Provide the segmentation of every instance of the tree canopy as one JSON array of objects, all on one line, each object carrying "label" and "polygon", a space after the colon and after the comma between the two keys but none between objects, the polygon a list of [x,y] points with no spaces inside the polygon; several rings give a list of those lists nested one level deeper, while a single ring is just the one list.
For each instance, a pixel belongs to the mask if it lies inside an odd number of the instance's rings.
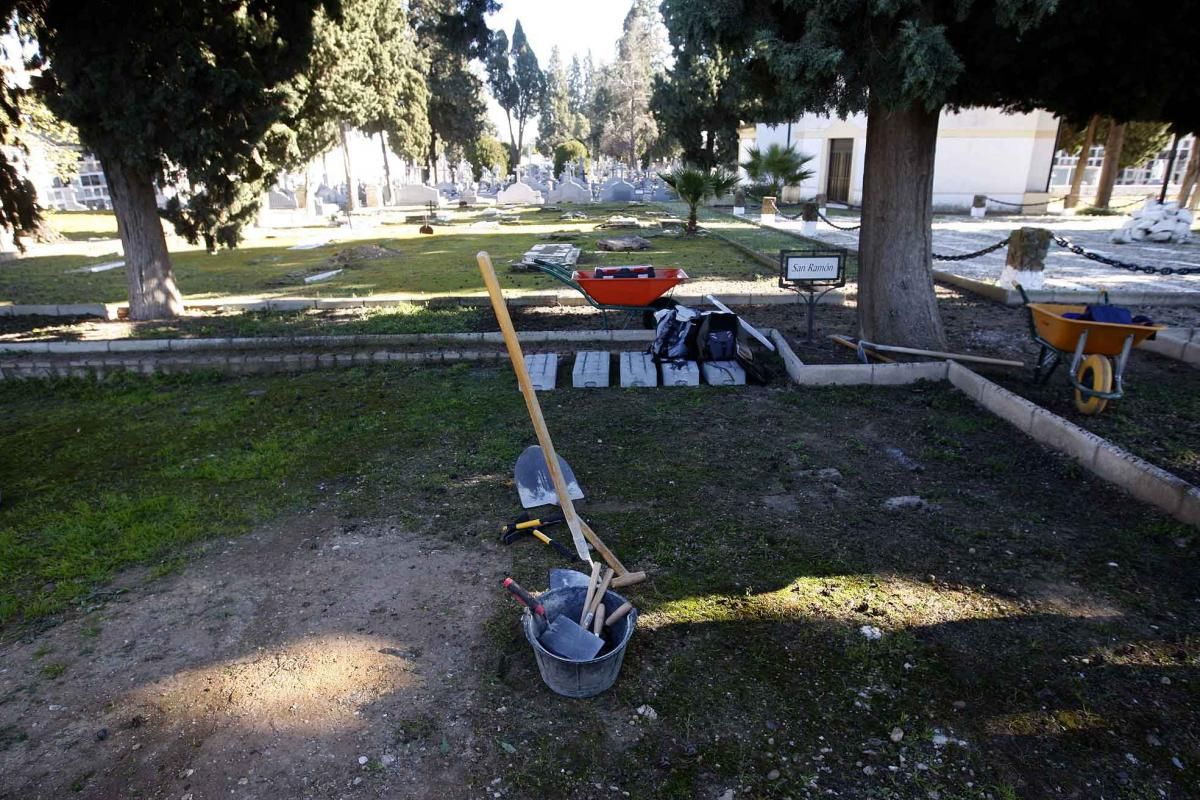
[{"label": "tree canopy", "polygon": [[508,124],[511,154],[510,159],[513,166],[519,163],[524,144],[524,136],[527,123],[540,111],[545,94],[545,79],[536,56],[528,43],[521,24],[517,21],[514,28],[511,44],[503,31],[496,32],[488,49],[486,65],[490,86],[494,97],[505,113]]}]

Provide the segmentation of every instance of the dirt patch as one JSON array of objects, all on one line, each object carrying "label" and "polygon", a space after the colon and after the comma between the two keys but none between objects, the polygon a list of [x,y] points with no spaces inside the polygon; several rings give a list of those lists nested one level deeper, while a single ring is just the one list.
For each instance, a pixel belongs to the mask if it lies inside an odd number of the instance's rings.
[{"label": "dirt patch", "polygon": [[0,798],[219,797],[339,797],[357,788],[382,796],[433,798],[456,796],[464,764],[476,756],[474,737],[465,721],[477,685],[481,631],[506,559],[412,534],[389,521],[352,522],[317,514],[291,518],[233,542],[218,542],[180,574],[142,587],[137,574],[126,575],[127,592],[105,605],[49,631],[0,648]]},{"label": "dirt patch", "polygon": [[369,244],[347,248],[336,253],[327,262],[331,268],[346,268],[351,267],[360,262],[400,256],[398,251],[377,245]]}]

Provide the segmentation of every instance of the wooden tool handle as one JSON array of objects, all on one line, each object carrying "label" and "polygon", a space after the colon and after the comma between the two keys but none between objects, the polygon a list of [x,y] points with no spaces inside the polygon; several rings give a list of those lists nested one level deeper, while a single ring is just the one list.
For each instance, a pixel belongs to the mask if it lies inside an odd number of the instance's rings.
[{"label": "wooden tool handle", "polygon": [[600,636],[605,625],[605,607],[602,601],[599,605],[595,614],[593,625],[593,633],[598,636]]},{"label": "wooden tool handle", "polygon": [[638,583],[645,580],[647,576],[645,572],[641,571],[637,572],[628,572],[618,575],[611,580],[610,588],[614,589]]},{"label": "wooden tool handle", "polygon": [[633,609],[632,602],[625,602],[610,614],[605,621],[605,625],[610,626],[614,624],[627,615]]},{"label": "wooden tool handle", "polygon": [[611,568],[606,568],[599,587],[591,601],[591,607],[588,612],[594,613],[598,606],[602,606],[604,597],[609,588],[611,582],[613,578],[614,572]]},{"label": "wooden tool handle", "polygon": [[581,560],[590,561],[590,556],[578,516],[571,500],[563,474],[531,380],[525,365],[523,354],[488,253],[482,251],[477,254],[477,263],[488,291],[490,300],[497,319],[532,422],[565,519],[572,535],[576,550]]},{"label": "wooden tool handle", "polygon": [[601,566],[598,562],[593,562],[591,575],[588,581],[586,598],[579,619],[581,625],[583,624],[591,605],[598,579],[600,574]]}]

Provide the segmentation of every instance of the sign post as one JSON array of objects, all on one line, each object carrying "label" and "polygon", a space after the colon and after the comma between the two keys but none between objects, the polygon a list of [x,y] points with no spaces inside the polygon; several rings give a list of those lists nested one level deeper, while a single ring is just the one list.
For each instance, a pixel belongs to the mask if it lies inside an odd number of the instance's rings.
[{"label": "sign post", "polygon": [[823,249],[780,250],[780,265],[779,286],[805,293],[808,308],[807,327],[807,342],[812,343],[814,335],[814,309],[817,302],[830,291],[845,285],[845,267],[847,251],[839,248]]}]

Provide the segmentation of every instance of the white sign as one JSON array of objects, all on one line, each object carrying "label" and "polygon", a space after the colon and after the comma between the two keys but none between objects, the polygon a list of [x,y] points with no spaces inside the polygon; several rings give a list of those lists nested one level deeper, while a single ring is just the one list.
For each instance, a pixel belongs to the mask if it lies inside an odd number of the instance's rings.
[{"label": "white sign", "polygon": [[836,256],[818,256],[788,255],[786,261],[786,281],[838,280],[839,275],[840,258]]}]

